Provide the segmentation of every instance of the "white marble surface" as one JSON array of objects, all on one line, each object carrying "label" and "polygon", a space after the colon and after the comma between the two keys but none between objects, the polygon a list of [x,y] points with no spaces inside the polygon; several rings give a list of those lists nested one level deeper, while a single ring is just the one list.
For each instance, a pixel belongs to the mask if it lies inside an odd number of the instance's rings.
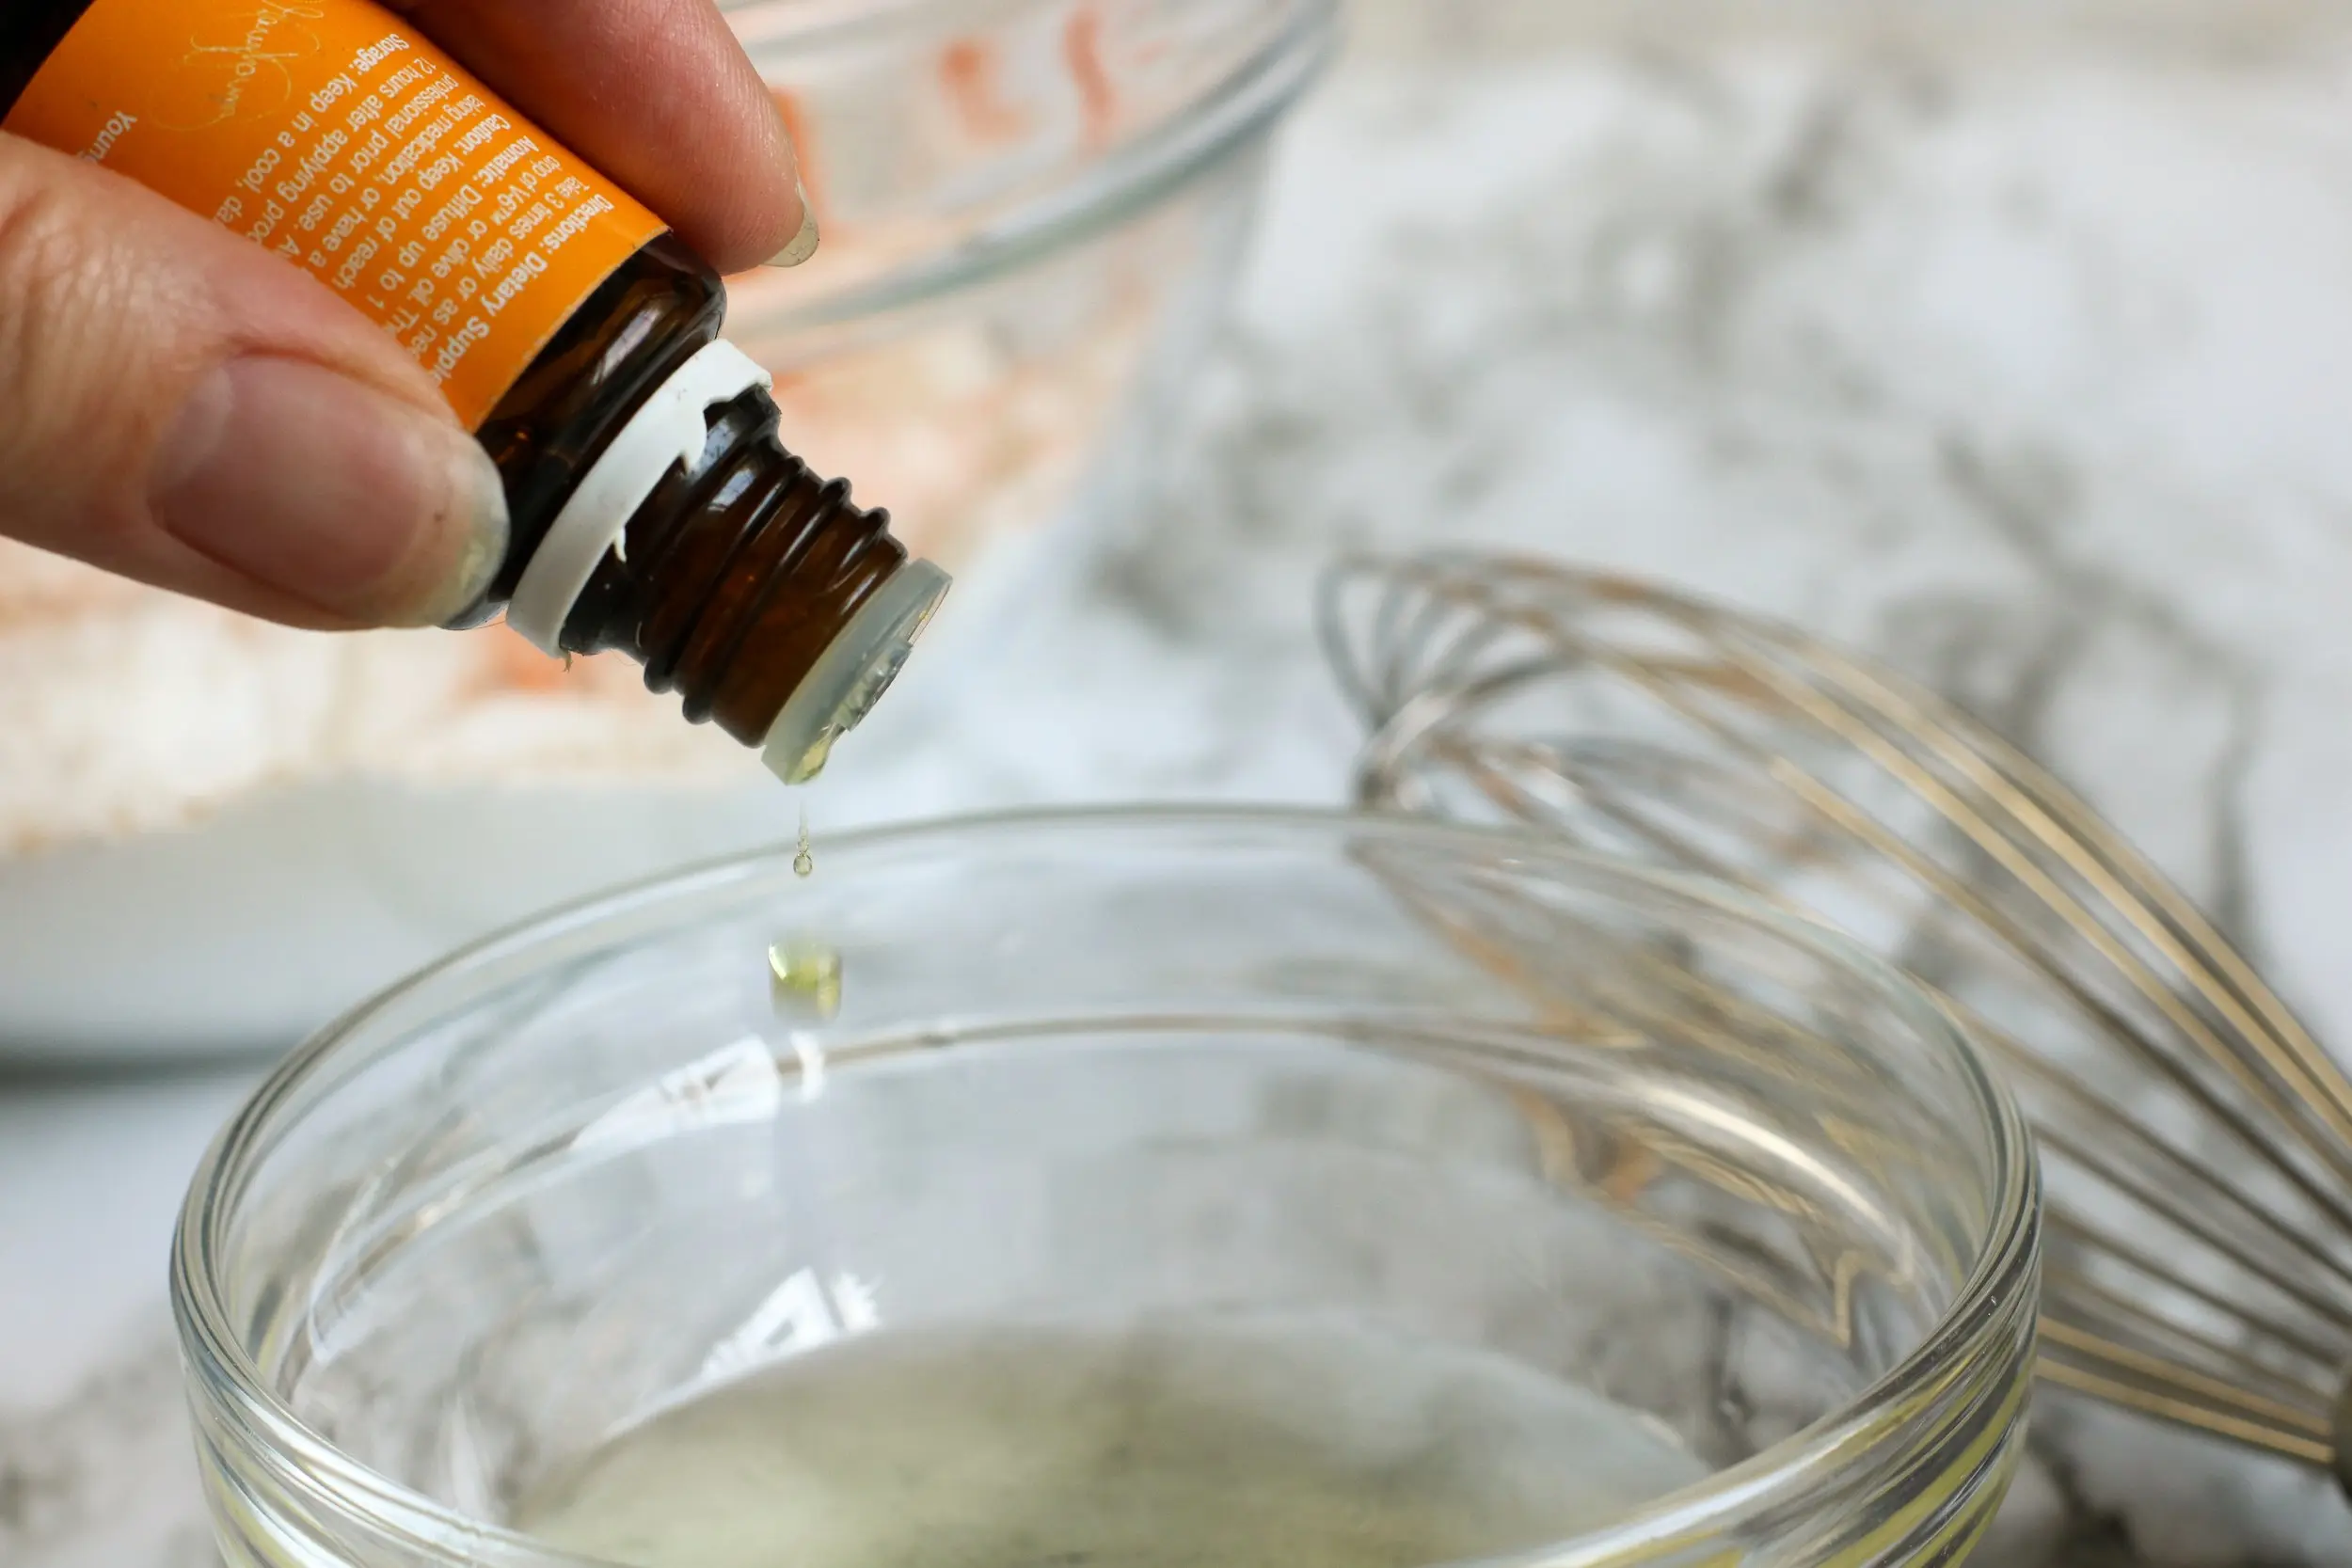
[{"label": "white marble surface", "polygon": [[[1381,25],[1288,143],[1243,305],[1150,528],[999,561],[972,586],[976,598],[818,797],[819,826],[1009,802],[1149,797],[1337,800],[1353,737],[1313,657],[1306,615],[1311,575],[1342,542],[1506,542],[1652,574],[1786,614],[1879,650],[1964,697],[2081,784],[2236,932],[2326,1033],[2352,1038],[2352,58],[2327,41],[2153,54],[1742,44],[1739,52],[1522,45],[1449,63],[1425,38]],[[163,1291],[165,1241],[185,1170],[252,1074],[233,1070],[160,1082],[0,1081],[0,1562],[11,1568],[178,1568],[208,1560],[181,1438]],[[2352,1513],[2322,1483],[2052,1405],[1995,1561],[2282,1566],[2352,1559]]]}]

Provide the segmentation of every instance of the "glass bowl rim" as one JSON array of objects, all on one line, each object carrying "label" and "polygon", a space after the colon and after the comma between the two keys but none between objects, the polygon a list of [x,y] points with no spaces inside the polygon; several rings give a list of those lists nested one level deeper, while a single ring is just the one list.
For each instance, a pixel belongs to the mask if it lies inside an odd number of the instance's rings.
[{"label": "glass bowl rim", "polygon": [[[1447,823],[1399,814],[1284,806],[1097,806],[976,814],[861,830],[825,844],[828,861],[929,842],[955,847],[1013,836],[1111,831],[1151,836],[1248,830],[1269,835],[1375,832],[1390,842],[1508,854],[1515,871],[1550,867],[1597,888],[1643,888],[1767,932],[1860,978],[1957,1067],[1992,1154],[1988,1231],[1949,1307],[1907,1354],[1836,1411],[1746,1460],[1645,1506],[1602,1529],[1503,1560],[1531,1568],[1575,1568],[1647,1558],[1690,1538],[1718,1535],[1802,1501],[1830,1476],[1867,1477],[1879,1458],[1992,1362],[2024,1318],[2019,1362],[2031,1359],[2032,1288],[2040,1264],[2041,1186],[2033,1146],[2019,1106],[1963,1026],[1914,980],[1828,925],[1718,882],[1630,863],[1522,830]],[[685,909],[754,881],[789,879],[797,845],[781,844],[670,871],[560,906],[469,944],[358,1005],[282,1060],[214,1140],[193,1175],[171,1243],[170,1296],[202,1428],[208,1418],[306,1501],[365,1515],[373,1529],[396,1533],[428,1560],[497,1562],[514,1568],[617,1568],[453,1511],[351,1459],[306,1425],[266,1385],[234,1330],[212,1264],[217,1230],[233,1217],[251,1170],[247,1158],[280,1123],[280,1108],[346,1051],[368,1045],[368,1027],[397,1005],[498,962],[664,908]],[[2015,1426],[2030,1379],[2009,1376],[2001,1429]]]},{"label": "glass bowl rim", "polygon": [[[946,248],[858,284],[760,317],[760,331],[777,335],[838,327],[913,309],[977,286],[1078,245],[1163,203],[1263,139],[1328,66],[1337,49],[1339,0],[1277,0],[1285,19],[1265,42],[1164,121],[1090,163],[1082,176],[1009,211]],[[972,8],[973,0],[888,0],[853,18],[810,22],[792,30],[795,38],[894,25],[923,13]],[[996,0],[987,8],[1009,10],[1048,0]],[[738,0],[722,8],[732,14],[771,0]],[[847,6],[818,6],[818,12],[847,11]]]},{"label": "glass bowl rim", "polygon": [[[736,28],[735,17],[750,12],[764,12],[755,38],[759,42],[829,41],[946,22],[961,29],[978,22],[1032,11],[1048,10],[1067,4],[1067,0],[715,0],[717,8]],[[1295,11],[1323,7],[1325,0],[1273,0],[1274,4]]]}]

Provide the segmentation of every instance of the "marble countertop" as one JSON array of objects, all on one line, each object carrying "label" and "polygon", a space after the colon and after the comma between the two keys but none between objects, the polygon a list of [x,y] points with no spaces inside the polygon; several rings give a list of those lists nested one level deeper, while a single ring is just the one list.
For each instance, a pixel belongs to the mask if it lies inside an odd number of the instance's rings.
[{"label": "marble countertop", "polygon": [[[819,800],[820,822],[1046,800],[1157,798],[1337,800],[1355,738],[1314,655],[1307,618],[1312,576],[1342,545],[1493,542],[1662,577],[1856,641],[1963,697],[2083,787],[2238,936],[2326,1036],[2352,1039],[2352,53],[2323,34],[2193,47],[1743,38],[1735,49],[1661,36],[1523,40],[1505,0],[1482,0],[1446,48],[1388,3],[1366,12],[1363,45],[1286,140],[1242,299],[1147,519],[1120,531],[1069,531],[988,565],[974,586],[1021,606],[936,655],[955,671],[879,719]],[[163,1286],[164,1247],[185,1172],[256,1071],[231,1069],[157,1079],[0,1078],[0,1561],[11,1568],[190,1568],[212,1561],[184,1447]],[[2352,1513],[2324,1484],[2072,1406],[2048,1405],[1994,1562],[2283,1567],[2352,1559]]]}]

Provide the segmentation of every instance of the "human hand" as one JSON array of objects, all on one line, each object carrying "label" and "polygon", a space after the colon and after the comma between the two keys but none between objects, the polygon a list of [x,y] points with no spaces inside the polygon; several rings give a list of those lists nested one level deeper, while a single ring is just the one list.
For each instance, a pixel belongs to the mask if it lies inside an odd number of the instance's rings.
[{"label": "human hand", "polygon": [[[293,625],[328,628],[437,625],[475,600],[503,551],[507,512],[496,471],[427,376],[386,333],[292,263],[119,175],[0,133],[0,532],[133,578]],[[809,238],[789,142],[773,103],[710,0],[389,0],[518,108],[649,206],[723,272],[804,250]]]}]

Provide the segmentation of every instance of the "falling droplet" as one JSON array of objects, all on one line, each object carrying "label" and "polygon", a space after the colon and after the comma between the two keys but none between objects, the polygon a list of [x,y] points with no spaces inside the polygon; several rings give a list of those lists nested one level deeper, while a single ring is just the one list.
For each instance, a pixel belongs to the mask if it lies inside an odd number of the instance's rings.
[{"label": "falling droplet", "polygon": [[794,940],[774,943],[769,951],[772,995],[779,1007],[813,1013],[828,1021],[838,1013],[842,998],[842,962],[838,950],[813,941]]},{"label": "falling droplet", "polygon": [[793,863],[793,868],[797,876],[804,879],[814,875],[815,863],[807,809],[804,803],[801,809],[800,826],[797,850]]}]

